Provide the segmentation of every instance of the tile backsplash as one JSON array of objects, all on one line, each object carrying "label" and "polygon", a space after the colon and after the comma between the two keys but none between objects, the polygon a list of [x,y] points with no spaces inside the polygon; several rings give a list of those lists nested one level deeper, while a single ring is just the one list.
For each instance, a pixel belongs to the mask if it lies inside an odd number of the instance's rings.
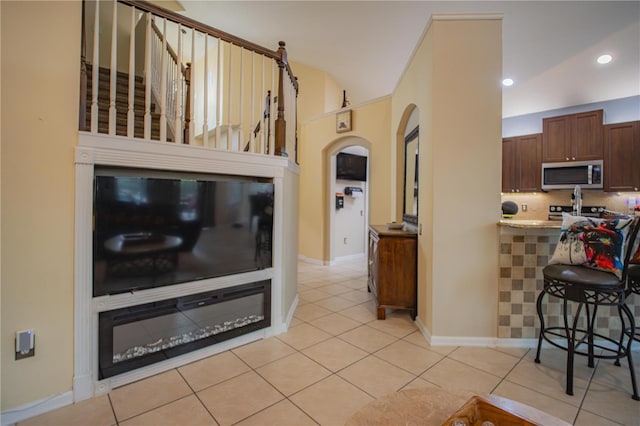
[{"label": "tile backsplash", "polygon": [[[518,206],[519,210],[514,219],[535,220],[546,220],[548,217],[548,209],[549,205],[571,205],[571,200],[572,190],[554,190],[554,191],[535,193],[503,193],[501,197],[501,201],[514,201]],[[627,204],[630,197],[635,197],[637,204],[640,204],[640,192],[606,193],[602,191],[592,190],[583,190],[583,205],[602,205],[611,210],[623,212],[628,212],[628,208]],[[527,211],[523,211],[522,204],[527,204]]]}]

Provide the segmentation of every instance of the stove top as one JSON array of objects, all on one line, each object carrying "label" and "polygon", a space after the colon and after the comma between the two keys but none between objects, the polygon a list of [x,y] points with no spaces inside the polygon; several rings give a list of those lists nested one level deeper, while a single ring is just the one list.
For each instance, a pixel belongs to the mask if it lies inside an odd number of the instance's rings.
[{"label": "stove top", "polygon": [[[550,205],[548,211],[549,209],[548,218],[550,220],[562,220],[562,212],[572,213],[573,209],[572,205]],[[599,217],[602,212],[606,209],[606,206],[582,206],[581,215],[587,217]]]}]

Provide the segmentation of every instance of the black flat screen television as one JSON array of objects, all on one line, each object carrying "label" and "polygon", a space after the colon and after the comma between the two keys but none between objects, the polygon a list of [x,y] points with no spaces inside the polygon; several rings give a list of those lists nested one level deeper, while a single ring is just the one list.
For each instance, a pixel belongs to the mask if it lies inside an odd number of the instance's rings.
[{"label": "black flat screen television", "polygon": [[367,157],[343,152],[337,154],[336,159],[336,178],[339,179],[359,181],[367,181]]},{"label": "black flat screen television", "polygon": [[129,292],[268,268],[272,266],[272,245],[274,184],[266,179],[248,178],[233,176],[205,175],[133,169],[96,169],[94,184],[93,281],[93,295],[97,296]]}]

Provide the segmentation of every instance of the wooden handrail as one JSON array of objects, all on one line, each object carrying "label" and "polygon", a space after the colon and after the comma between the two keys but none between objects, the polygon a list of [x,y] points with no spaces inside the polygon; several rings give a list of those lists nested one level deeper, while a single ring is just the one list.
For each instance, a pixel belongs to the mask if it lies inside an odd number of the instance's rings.
[{"label": "wooden handrail", "polygon": [[287,54],[284,41],[280,41],[278,46],[280,46],[278,51],[280,58],[278,61],[282,63],[288,74],[291,82],[296,91],[296,95],[298,92],[298,88],[299,88],[297,79],[294,75],[292,70],[288,62]]},{"label": "wooden handrail", "polygon": [[153,14],[171,21],[215,37],[232,44],[263,55],[283,63],[291,81],[298,93],[298,83],[286,58],[286,51],[284,51],[284,59],[282,56],[283,48],[276,51],[271,50],[249,41],[225,32],[192,19],[170,11],[144,0],[116,0],[119,2]]},{"label": "wooden handrail", "polygon": [[189,18],[170,11],[146,1],[140,0],[116,0],[119,2],[167,19],[176,23],[179,23],[187,27],[192,28],[227,42],[247,49],[274,59],[279,60],[280,56],[278,52],[265,48],[254,43],[212,27]]}]

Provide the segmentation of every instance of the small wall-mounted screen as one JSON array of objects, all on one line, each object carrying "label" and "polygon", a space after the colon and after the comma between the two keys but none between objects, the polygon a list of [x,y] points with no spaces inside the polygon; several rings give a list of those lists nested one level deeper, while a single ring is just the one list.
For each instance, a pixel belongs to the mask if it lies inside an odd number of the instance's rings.
[{"label": "small wall-mounted screen", "polygon": [[353,154],[343,153],[338,153],[336,157],[336,178],[339,179],[359,181],[367,181],[367,157]]}]

